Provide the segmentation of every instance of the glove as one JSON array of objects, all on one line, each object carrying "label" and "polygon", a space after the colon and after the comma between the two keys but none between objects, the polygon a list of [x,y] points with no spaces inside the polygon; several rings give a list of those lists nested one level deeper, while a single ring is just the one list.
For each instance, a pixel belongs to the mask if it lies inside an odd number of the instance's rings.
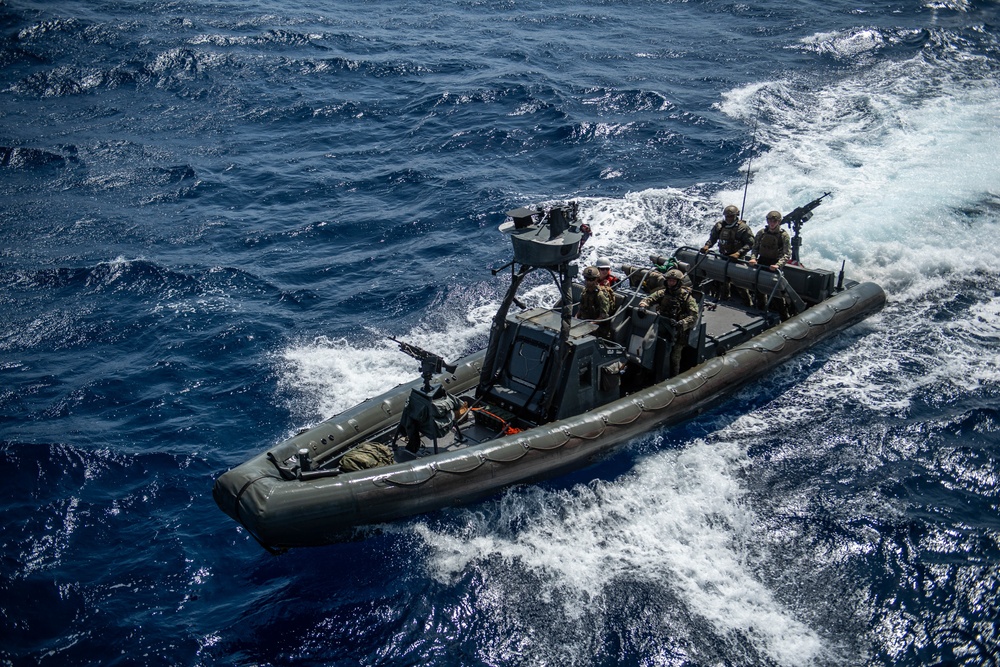
[{"label": "glove", "polygon": [[645,316],[649,314],[647,309],[644,307],[639,307],[639,311],[640,315]]},{"label": "glove", "polygon": [[704,254],[708,252],[709,251],[709,247],[710,246],[706,245],[702,247],[703,248],[699,251]]},{"label": "glove", "polygon": [[741,255],[741,253],[737,251],[738,252],[731,253],[729,256],[732,258],[736,259],[740,259]]}]

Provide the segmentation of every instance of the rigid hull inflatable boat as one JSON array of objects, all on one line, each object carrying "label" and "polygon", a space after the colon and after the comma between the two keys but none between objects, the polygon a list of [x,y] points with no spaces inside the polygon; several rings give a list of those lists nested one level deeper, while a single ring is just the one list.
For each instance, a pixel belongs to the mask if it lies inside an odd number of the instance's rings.
[{"label": "rigid hull inflatable boat", "polygon": [[[844,281],[844,273],[790,266],[773,272],[726,256],[683,247],[670,258],[650,257],[650,267],[622,267],[628,275],[615,289],[615,310],[607,322],[584,321],[573,316],[583,286],[574,281],[576,260],[588,230],[577,223],[574,203],[543,209],[516,209],[499,229],[512,239],[511,285],[493,321],[487,348],[451,364],[434,354],[401,342],[400,348],[421,361],[422,376],[352,408],[297,435],[219,476],[212,491],[217,504],[268,550],[332,543],[350,538],[355,526],[385,522],[485,497],[511,485],[537,480],[580,468],[636,435],[693,417],[714,402],[813,345],[882,309],[886,296],[878,284]],[[639,301],[661,283],[666,266],[682,269],[698,304],[698,319],[684,341],[681,372],[671,378],[670,350],[675,329],[661,325],[659,316],[638,306]],[[549,271],[558,286],[559,299],[555,306],[510,313],[523,278],[535,270]],[[793,214],[795,257],[797,261],[800,224],[811,214],[800,206]]]}]

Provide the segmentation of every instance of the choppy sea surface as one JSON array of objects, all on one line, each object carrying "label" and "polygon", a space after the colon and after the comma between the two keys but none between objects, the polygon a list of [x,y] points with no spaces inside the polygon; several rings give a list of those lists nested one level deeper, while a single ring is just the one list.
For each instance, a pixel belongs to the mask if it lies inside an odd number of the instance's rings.
[{"label": "choppy sea surface", "polygon": [[[1000,264],[1000,3],[983,1],[467,0],[303,0],[0,0],[0,558],[0,665],[1000,665]],[[514,207],[575,198],[595,232],[584,258],[634,264],[684,243],[701,244],[725,204],[741,204],[756,229],[769,209],[787,210],[831,191],[803,230],[803,261],[884,285],[888,308],[681,427],[649,433],[586,471],[363,533],[353,542],[271,556],[214,506],[210,491],[215,476],[306,426],[415,376],[418,368],[385,337],[394,335],[453,359],[481,347],[506,283],[490,275],[511,253],[496,227]]]}]

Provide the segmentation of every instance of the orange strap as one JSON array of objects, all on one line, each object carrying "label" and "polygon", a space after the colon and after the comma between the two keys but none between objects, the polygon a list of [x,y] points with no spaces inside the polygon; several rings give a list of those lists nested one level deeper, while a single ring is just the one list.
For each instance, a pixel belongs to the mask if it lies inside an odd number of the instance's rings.
[{"label": "orange strap", "polygon": [[470,409],[473,411],[480,412],[491,417],[501,424],[501,426],[504,435],[509,435],[518,433],[523,430],[510,425],[508,421],[489,411],[484,408],[476,407]]}]

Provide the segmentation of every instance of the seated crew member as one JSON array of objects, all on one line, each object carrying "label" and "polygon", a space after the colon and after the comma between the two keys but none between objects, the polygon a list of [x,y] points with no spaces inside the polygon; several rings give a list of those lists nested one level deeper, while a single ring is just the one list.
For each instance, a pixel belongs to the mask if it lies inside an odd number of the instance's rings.
[{"label": "seated crew member", "polygon": [[751,250],[754,240],[753,233],[745,221],[739,219],[739,209],[733,205],[727,205],[724,210],[724,219],[715,223],[708,240],[701,250],[702,253],[707,253],[717,242],[719,253],[737,259],[741,259]]},{"label": "seated crew member", "polygon": [[773,210],[766,215],[766,226],[756,233],[751,251],[750,265],[755,265],[759,263],[771,270],[777,270],[783,268],[792,257],[790,237],[787,231],[781,226],[782,216],[779,211]]},{"label": "seated crew member", "polygon": [[610,287],[600,284],[600,272],[596,266],[589,266],[584,269],[583,274],[585,282],[583,291],[581,295],[577,318],[585,320],[599,320],[598,337],[608,337],[610,330],[610,322],[608,321],[614,301],[614,295]]},{"label": "seated crew member", "polygon": [[596,266],[600,273],[598,282],[599,284],[613,288],[618,283],[620,279],[611,273],[611,261],[605,257],[599,257],[596,262]]},{"label": "seated crew member", "polygon": [[654,304],[672,338],[672,344],[670,356],[671,368],[671,378],[680,372],[680,361],[689,333],[697,318],[698,306],[689,288],[683,285],[684,274],[679,269],[671,269],[665,275],[665,287],[654,292],[640,302],[639,306],[644,309]]}]

